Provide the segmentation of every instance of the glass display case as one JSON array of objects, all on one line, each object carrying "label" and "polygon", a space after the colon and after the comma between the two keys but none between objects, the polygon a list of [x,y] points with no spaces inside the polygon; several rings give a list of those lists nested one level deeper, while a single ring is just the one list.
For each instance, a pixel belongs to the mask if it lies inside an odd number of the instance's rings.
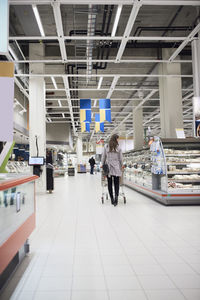
[{"label": "glass display case", "polygon": [[126,185],[146,194],[155,199],[165,204],[196,204],[200,203],[200,143],[198,139],[191,138],[189,139],[161,139],[158,137],[154,137],[154,140],[150,147],[145,149],[125,153],[124,160],[126,165],[125,174],[125,183]]},{"label": "glass display case", "polygon": [[7,173],[5,174],[0,174],[0,289],[1,289],[7,278],[20,261],[23,256],[22,253],[26,253],[25,249],[28,249],[27,239],[35,227],[35,186],[34,188],[35,181],[38,177],[33,175],[11,174]]},{"label": "glass display case", "polygon": [[131,151],[124,154],[124,162],[125,166],[126,166],[124,175],[126,180],[131,182],[131,181],[139,185],[147,187],[152,188],[151,164],[151,157],[150,150],[149,148],[137,151]]}]

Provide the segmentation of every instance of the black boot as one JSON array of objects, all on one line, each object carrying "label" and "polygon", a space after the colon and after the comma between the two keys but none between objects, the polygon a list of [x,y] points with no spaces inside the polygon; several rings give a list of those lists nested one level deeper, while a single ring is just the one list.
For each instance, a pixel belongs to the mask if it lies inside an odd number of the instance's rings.
[{"label": "black boot", "polygon": [[114,206],[117,206],[118,204],[118,196],[115,196],[115,199]]},{"label": "black boot", "polygon": [[114,203],[114,199],[115,198],[111,197],[111,204],[114,205],[115,201]]}]

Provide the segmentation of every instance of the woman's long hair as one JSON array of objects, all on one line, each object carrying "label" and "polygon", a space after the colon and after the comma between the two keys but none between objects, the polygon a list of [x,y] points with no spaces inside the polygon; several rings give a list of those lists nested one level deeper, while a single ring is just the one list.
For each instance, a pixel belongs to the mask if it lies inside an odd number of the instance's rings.
[{"label": "woman's long hair", "polygon": [[120,137],[116,134],[113,134],[110,139],[109,144],[109,151],[112,152],[113,150],[115,153],[118,146],[119,145],[117,139]]}]

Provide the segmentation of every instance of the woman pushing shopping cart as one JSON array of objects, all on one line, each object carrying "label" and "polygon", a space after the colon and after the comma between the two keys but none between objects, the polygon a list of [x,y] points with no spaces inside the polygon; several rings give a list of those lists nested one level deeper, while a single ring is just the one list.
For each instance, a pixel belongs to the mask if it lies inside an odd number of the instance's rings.
[{"label": "woman pushing shopping cart", "polygon": [[[117,134],[113,134],[115,135],[112,135],[109,142],[104,148],[102,156],[102,174],[101,178],[102,188],[102,203],[104,203],[104,198],[108,199],[108,194],[105,190],[107,184],[108,190],[111,202],[114,206],[118,205],[118,200],[119,196],[122,196],[124,200],[124,203],[126,203],[126,198],[124,194],[123,187],[123,162],[122,151],[120,147],[118,141],[119,137]],[[113,182],[114,184],[114,190],[115,194],[113,194]],[[121,192],[120,189],[120,185],[121,187]],[[107,177],[107,181],[106,183],[106,179]]]}]

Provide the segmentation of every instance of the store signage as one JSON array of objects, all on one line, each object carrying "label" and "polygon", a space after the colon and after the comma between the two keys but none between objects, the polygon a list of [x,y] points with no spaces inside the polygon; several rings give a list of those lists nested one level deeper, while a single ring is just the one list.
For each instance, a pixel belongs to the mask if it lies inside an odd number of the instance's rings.
[{"label": "store signage", "polygon": [[111,122],[111,103],[110,99],[100,99],[99,102],[99,107],[100,117],[100,121],[101,123],[105,121]]},{"label": "store signage", "polygon": [[200,97],[194,97],[193,100],[193,105],[194,121],[194,131],[195,131],[194,133],[196,137],[200,137]]},{"label": "store signage", "polygon": [[97,113],[95,115],[95,131],[96,133],[100,131],[103,132],[104,132],[104,122],[101,122],[100,124],[100,115],[101,114]]},{"label": "store signage", "polygon": [[185,136],[184,129],[182,128],[176,128],[175,131],[176,129],[176,134],[177,138],[183,138],[184,140]]},{"label": "store signage", "polygon": [[8,0],[0,0],[0,31],[1,29],[0,36],[0,54],[7,54],[8,50],[8,27],[9,9]]},{"label": "store signage", "polygon": [[14,89],[14,63],[12,62],[0,62],[0,92],[1,90],[0,97],[0,108],[1,106],[0,113],[0,141],[13,141],[13,111]]}]

